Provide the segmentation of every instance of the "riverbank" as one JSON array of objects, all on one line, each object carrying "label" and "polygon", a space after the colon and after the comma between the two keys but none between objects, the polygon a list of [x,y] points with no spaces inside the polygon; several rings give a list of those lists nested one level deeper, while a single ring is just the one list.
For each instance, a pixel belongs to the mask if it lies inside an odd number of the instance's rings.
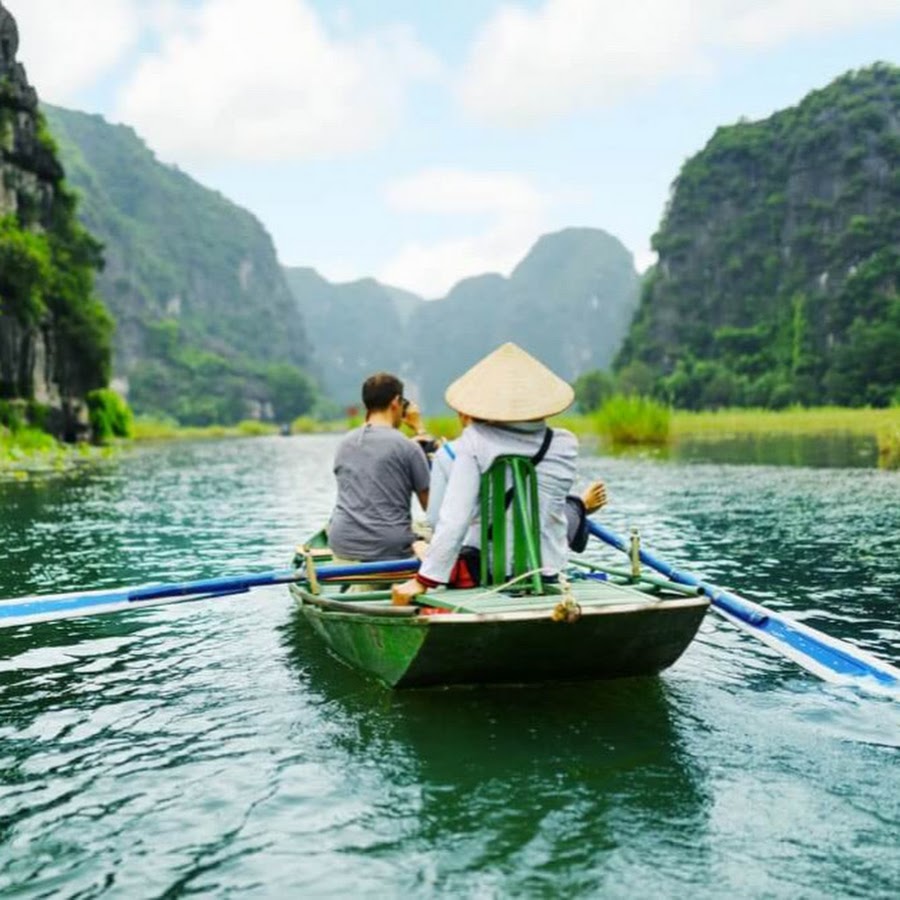
[{"label": "riverbank", "polygon": [[[877,443],[879,466],[891,469],[900,468],[900,407],[881,409],[829,408],[796,408],[783,410],[735,409],[699,412],[672,410],[669,419],[668,434],[657,445],[675,445],[689,441],[715,441],[738,437],[806,437],[848,435],[868,438]],[[181,426],[169,421],[137,419],[130,440],[115,442],[112,446],[96,447],[87,444],[65,445],[36,428],[21,428],[14,432],[0,427],[0,473],[21,478],[38,471],[60,471],[88,460],[106,457],[132,442],[220,439],[224,438],[269,436],[282,432],[278,425],[249,420],[230,426]],[[573,431],[582,441],[612,444],[607,428],[608,422],[595,413],[566,415],[553,418],[553,424]],[[290,434],[341,433],[358,424],[357,420],[344,419],[325,421],[304,417],[291,424]],[[426,418],[426,426],[433,435],[449,439],[459,436],[460,424],[456,415]]]},{"label": "riverbank", "polygon": [[[876,437],[880,434],[900,430],[900,406],[884,409],[824,407],[820,408],[794,408],[782,410],[746,409],[730,409],[697,412],[672,409],[670,417],[669,438],[719,438],[733,435],[822,434],[839,432]],[[140,419],[134,423],[133,439],[137,441],[154,440],[195,439],[270,435],[280,433],[278,426],[249,419],[232,426],[181,426],[171,422]],[[358,424],[358,420],[339,419],[324,421],[302,416],[290,425],[290,434],[341,433]],[[572,431],[582,438],[603,437],[603,424],[595,414],[572,414],[555,417],[553,422]],[[458,418],[451,415],[427,417],[425,425],[433,435],[450,439],[458,436],[461,430]]]},{"label": "riverbank", "polygon": [[799,408],[776,411],[743,409],[702,412],[674,411],[672,417],[672,431],[674,440],[713,441],[731,437],[830,437],[841,435],[873,439],[876,443],[878,467],[886,469],[900,469],[900,406],[879,409],[826,407],[806,409]]},{"label": "riverbank", "polygon": [[138,441],[217,439],[232,437],[254,437],[278,434],[280,430],[277,425],[256,420],[245,420],[234,425],[183,426],[169,420],[143,419],[135,419],[130,440]]},{"label": "riverbank", "polygon": [[278,434],[280,429],[276,425],[249,420],[230,426],[213,425],[200,427],[180,426],[171,422],[154,420],[136,420],[129,438],[117,439],[99,446],[84,442],[68,444],[59,441],[45,432],[33,427],[21,427],[14,430],[0,426],[0,476],[23,480],[42,472],[62,472],[91,460],[108,458],[135,442],[217,439],[233,437],[256,437]]},{"label": "riverbank", "polygon": [[0,476],[23,480],[38,472],[60,472],[91,459],[98,459],[108,456],[113,452],[111,448],[94,446],[84,443],[69,445],[59,442],[50,435],[36,428],[24,427],[14,431],[0,426]]}]

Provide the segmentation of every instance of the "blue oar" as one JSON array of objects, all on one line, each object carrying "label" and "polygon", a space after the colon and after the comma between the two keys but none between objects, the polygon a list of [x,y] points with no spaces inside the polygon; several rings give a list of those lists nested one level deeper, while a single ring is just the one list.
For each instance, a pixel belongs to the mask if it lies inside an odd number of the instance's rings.
[{"label": "blue oar", "polygon": [[295,569],[166,584],[124,587],[106,591],[76,592],[52,595],[40,595],[0,601],[0,628],[30,623],[114,612],[132,608],[136,602],[157,603],[225,596],[244,592],[253,587],[275,584],[296,580],[298,576]]},{"label": "blue oar", "polygon": [[[826,680],[844,682],[855,679],[872,680],[885,687],[900,688],[900,670],[847,642],[833,638],[799,622],[703,581],[692,573],[680,571],[641,548],[640,560],[674,582],[697,587],[708,597],[713,608],[731,622],[769,645],[811,672]],[[591,533],[606,543],[624,552],[629,553],[629,545],[623,538],[589,518],[588,527]]]},{"label": "blue oar", "polygon": [[[301,581],[306,579],[304,569],[286,569],[182,582],[125,587],[107,591],[79,592],[51,595],[40,595],[0,601],[0,628],[53,620],[116,612],[131,608],[137,603],[152,605],[190,600],[217,598],[245,592],[253,588]],[[418,566],[418,560],[398,560],[348,565],[322,565],[315,568],[319,582],[330,583],[381,575],[399,577],[413,573]]]}]

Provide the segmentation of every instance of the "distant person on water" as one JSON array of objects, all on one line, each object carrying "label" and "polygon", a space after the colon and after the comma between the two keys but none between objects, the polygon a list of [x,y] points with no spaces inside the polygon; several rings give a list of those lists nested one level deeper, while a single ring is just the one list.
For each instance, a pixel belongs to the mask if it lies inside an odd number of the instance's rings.
[{"label": "distant person on water", "polygon": [[[418,409],[403,396],[404,386],[398,378],[388,373],[378,373],[367,378],[362,387],[362,399],[367,413],[364,424],[350,431],[340,443],[335,457],[334,470],[337,482],[337,498],[328,529],[328,540],[335,557],[343,561],[372,561],[413,557],[416,538],[412,530],[411,500],[416,495],[423,509],[427,508],[430,478],[427,458],[419,443],[426,436]],[[416,431],[414,438],[406,438],[398,429],[402,423]]]},{"label": "distant person on water", "polygon": [[434,535],[417,577],[392,588],[393,603],[403,605],[430,588],[448,583],[464,544],[478,539],[471,526],[479,512],[479,494],[481,477],[499,455],[529,456],[535,464],[538,486],[543,574],[552,578],[565,566],[568,552],[566,498],[574,484],[578,446],[576,437],[564,428],[549,429],[545,418],[563,411],[575,398],[571,387],[540,362],[511,342],[488,355],[451,385],[445,394],[448,405],[472,421],[452,446],[455,454],[437,517]]}]

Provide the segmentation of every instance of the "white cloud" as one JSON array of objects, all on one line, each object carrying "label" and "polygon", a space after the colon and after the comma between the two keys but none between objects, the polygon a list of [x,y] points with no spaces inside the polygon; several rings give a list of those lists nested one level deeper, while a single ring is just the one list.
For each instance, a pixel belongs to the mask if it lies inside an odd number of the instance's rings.
[{"label": "white cloud", "polygon": [[445,214],[512,214],[537,210],[545,203],[545,197],[525,179],[512,173],[500,172],[477,172],[448,168],[432,168],[390,183],[385,187],[384,196],[389,207],[399,211]]},{"label": "white cloud", "polygon": [[89,12],[84,3],[64,2],[60,0],[5,0],[5,4],[17,21],[20,38],[19,60],[25,63],[30,81],[36,88],[41,99],[56,103],[67,103],[81,90],[94,84],[99,78],[122,60],[127,52],[133,49],[140,37],[140,17],[136,0],[90,0]]},{"label": "white cloud", "polygon": [[405,288],[429,298],[444,296],[461,278],[493,272],[507,275],[524,256],[540,235],[548,229],[547,212],[553,198],[542,192],[524,178],[511,173],[474,172],[454,169],[430,169],[388,184],[384,191],[385,201],[390,208],[419,215],[478,215],[485,218],[485,225],[479,232],[430,242],[412,241],[405,244],[382,268],[377,276],[383,282]]},{"label": "white cloud", "polygon": [[158,49],[144,57],[120,93],[117,117],[134,125],[163,156],[188,163],[229,160],[281,160],[327,156],[369,148],[389,130],[402,111],[406,89],[412,80],[436,75],[438,64],[405,26],[395,26],[354,38],[330,38],[313,8],[299,0],[225,0],[207,0],[187,17],[176,17],[161,35]]},{"label": "white cloud", "polygon": [[747,50],[772,47],[796,37],[808,36],[870,24],[881,20],[900,19],[900,4],[895,0],[762,0],[751,2],[732,2],[733,12],[722,16],[713,39],[723,45]]},{"label": "white cloud", "polygon": [[478,118],[509,125],[529,123],[577,110],[615,103],[660,83],[666,78],[709,71],[723,52],[752,51],[777,45],[791,39],[900,17],[898,0],[661,0],[546,0],[537,10],[505,5],[481,28],[457,85],[458,98],[467,111]]}]

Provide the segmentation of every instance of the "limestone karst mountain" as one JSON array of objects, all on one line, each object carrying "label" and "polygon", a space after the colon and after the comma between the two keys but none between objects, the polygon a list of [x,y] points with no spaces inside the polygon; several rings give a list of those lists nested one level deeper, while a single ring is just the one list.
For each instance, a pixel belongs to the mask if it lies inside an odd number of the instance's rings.
[{"label": "limestone karst mountain", "polygon": [[406,293],[398,306],[395,290],[370,279],[347,285],[332,285],[309,269],[288,270],[289,281],[316,347],[322,348],[326,389],[341,403],[357,403],[360,380],[377,368],[388,368],[400,374],[429,409],[441,411],[445,386],[473,363],[505,340],[517,342],[570,380],[591,369],[609,368],[625,334],[638,300],[638,278],[631,255],[617,239],[598,229],[574,228],[541,237],[508,278],[492,273],[462,280],[443,299],[426,302]]},{"label": "limestone karst mountain", "polygon": [[790,404],[886,405],[900,399],[900,67],[879,64],[845,75],[791,107],[759,122],[744,122],[717,130],[703,150],[686,162],[674,184],[671,200],[653,244],[660,259],[644,290],[640,308],[618,361],[618,368],[677,405],[687,407],[730,405],[779,406]]},{"label": "limestone karst mountain", "polygon": [[[186,423],[228,422],[250,415],[285,417],[309,407],[313,394],[301,371],[309,361],[309,347],[303,323],[277,259],[271,238],[255,216],[171,166],[163,165],[130,127],[108,124],[102,117],[48,106],[44,108],[68,176],[81,195],[80,218],[103,241],[106,264],[97,288],[117,319],[113,368],[136,411],[167,415]],[[301,401],[279,411],[275,399],[292,380]]]}]

